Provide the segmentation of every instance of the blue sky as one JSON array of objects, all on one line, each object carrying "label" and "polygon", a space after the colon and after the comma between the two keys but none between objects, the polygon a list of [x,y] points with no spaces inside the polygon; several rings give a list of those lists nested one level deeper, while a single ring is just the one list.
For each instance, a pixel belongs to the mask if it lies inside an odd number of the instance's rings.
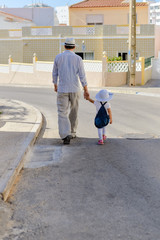
[{"label": "blue sky", "polygon": [[[15,8],[20,7],[24,7],[24,5],[31,4],[37,2],[42,2],[49,5],[50,6],[55,7],[60,6],[71,5],[78,2],[83,1],[81,0],[0,0],[0,6],[5,4],[8,7]],[[139,1],[141,1],[139,0],[137,0]],[[141,0],[142,1],[144,0]]]},{"label": "blue sky", "polygon": [[42,2],[50,6],[55,7],[60,6],[71,5],[75,3],[82,1],[80,0],[0,0],[0,6],[3,5],[7,6],[8,7],[15,8],[20,7],[24,7],[24,5],[40,2],[40,3]]}]

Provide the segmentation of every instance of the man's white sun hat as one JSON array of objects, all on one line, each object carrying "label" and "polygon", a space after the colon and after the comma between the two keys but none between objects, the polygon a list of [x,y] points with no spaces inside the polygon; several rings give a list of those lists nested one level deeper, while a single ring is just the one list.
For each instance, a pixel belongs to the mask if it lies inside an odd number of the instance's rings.
[{"label": "man's white sun hat", "polygon": [[111,100],[113,96],[113,93],[108,92],[106,89],[102,89],[104,90],[101,90],[97,93],[95,97],[96,99],[97,100],[101,102],[103,102]]},{"label": "man's white sun hat", "polygon": [[77,46],[75,42],[75,39],[73,38],[66,38],[64,43],[62,44],[67,47],[69,47],[67,46],[73,47]]}]

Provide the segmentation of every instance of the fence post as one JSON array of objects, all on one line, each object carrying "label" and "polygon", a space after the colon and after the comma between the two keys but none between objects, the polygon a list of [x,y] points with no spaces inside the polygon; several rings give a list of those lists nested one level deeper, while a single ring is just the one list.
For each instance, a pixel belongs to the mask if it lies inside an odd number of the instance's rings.
[{"label": "fence post", "polygon": [[139,59],[141,62],[141,85],[144,85],[144,79],[145,75],[144,77],[145,65],[145,58],[144,57],[140,57]]},{"label": "fence post", "polygon": [[11,65],[13,61],[12,56],[10,54],[8,60],[9,73],[10,75],[11,71]]},{"label": "fence post", "polygon": [[36,55],[36,53],[34,53],[33,56],[33,71],[35,74],[36,70],[36,63],[38,59]]},{"label": "fence post", "polygon": [[106,53],[104,50],[103,54],[102,63],[102,87],[105,87],[106,83],[106,79],[107,75],[106,76],[107,70],[107,60]]}]

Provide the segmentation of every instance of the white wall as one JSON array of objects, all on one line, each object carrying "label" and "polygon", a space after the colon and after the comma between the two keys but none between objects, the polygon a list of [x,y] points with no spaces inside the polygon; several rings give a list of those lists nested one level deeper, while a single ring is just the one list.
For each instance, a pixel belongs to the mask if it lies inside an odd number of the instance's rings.
[{"label": "white wall", "polygon": [[57,17],[59,22],[59,24],[64,24],[69,25],[69,11],[68,6],[65,6],[61,7],[57,7],[55,8]]},{"label": "white wall", "polygon": [[23,27],[33,26],[34,25],[33,23],[29,21],[25,22],[26,21],[17,22],[19,21],[15,22],[17,21],[13,22],[9,22],[5,21],[5,17],[4,16],[0,15],[0,29],[21,29]]},{"label": "white wall", "polygon": [[54,26],[54,8],[50,7],[42,8],[38,8],[39,7],[35,8],[1,8],[0,10],[4,12],[12,14],[19,17],[25,18],[31,20],[38,26]]}]

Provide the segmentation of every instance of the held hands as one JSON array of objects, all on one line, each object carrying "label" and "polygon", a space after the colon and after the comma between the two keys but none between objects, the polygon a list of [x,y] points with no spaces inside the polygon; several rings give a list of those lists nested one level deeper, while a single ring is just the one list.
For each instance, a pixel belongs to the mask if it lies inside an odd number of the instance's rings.
[{"label": "held hands", "polygon": [[58,85],[54,84],[54,91],[57,92],[57,86]]}]

